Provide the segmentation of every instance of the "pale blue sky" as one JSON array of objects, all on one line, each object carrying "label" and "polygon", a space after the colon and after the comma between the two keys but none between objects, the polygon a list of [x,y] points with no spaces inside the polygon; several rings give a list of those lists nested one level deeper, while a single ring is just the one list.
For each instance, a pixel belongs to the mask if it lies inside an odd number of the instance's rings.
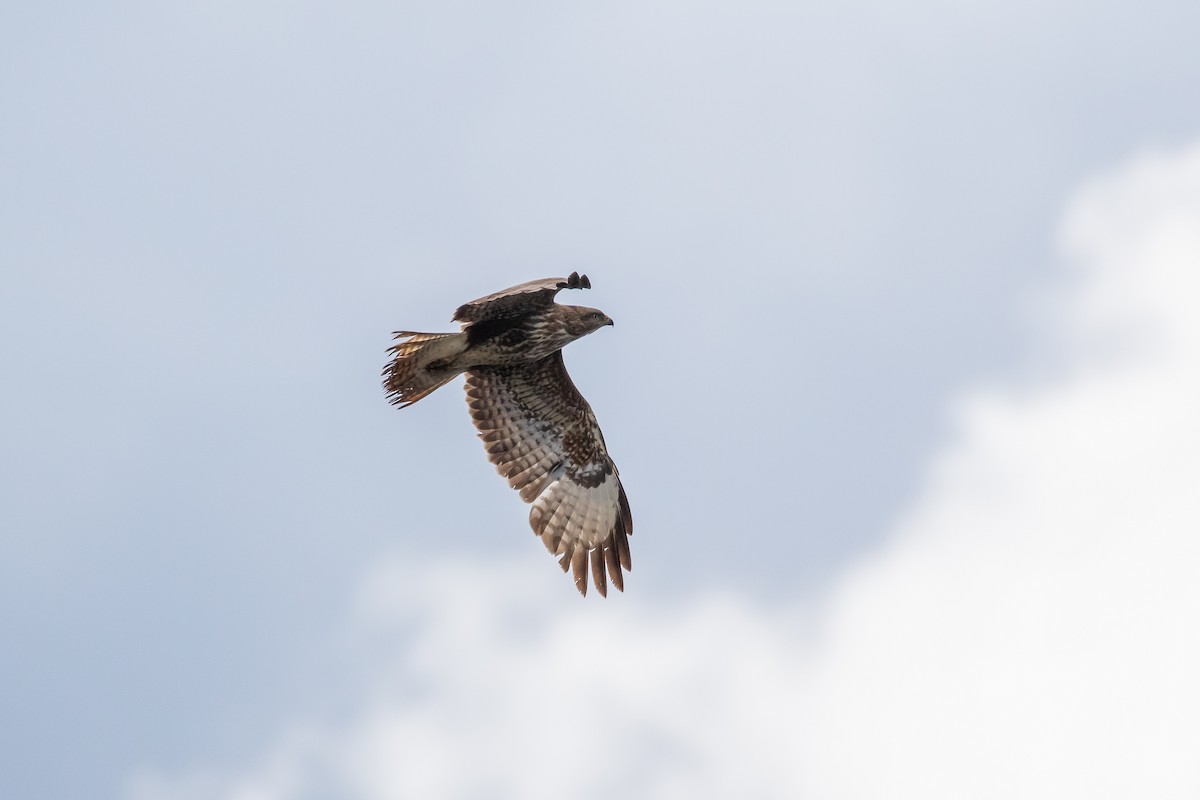
[{"label": "pale blue sky", "polygon": [[[964,383],[1007,371],[1027,350],[1022,298],[1057,280],[1051,253],[1059,211],[1080,181],[1146,147],[1183,144],[1200,134],[1200,7],[1190,3],[797,4],[623,3],[586,11],[543,2],[504,7],[461,4],[9,4],[0,9],[0,263],[0,368],[5,376],[0,441],[1,797],[113,797],[133,768],[237,762],[284,719],[341,710],[357,667],[328,643],[363,572],[385,556],[543,558],[520,504],[483,458],[456,385],[401,413],[385,404],[377,379],[391,329],[445,329],[457,303],[530,278],[586,270],[596,287],[582,302],[604,309],[617,325],[569,348],[567,364],[596,411],[625,478],[637,522],[629,595],[665,604],[711,588],[768,600],[810,594],[877,538],[912,493],[922,460],[942,440],[944,401]],[[568,604],[574,589],[544,560]]]}]

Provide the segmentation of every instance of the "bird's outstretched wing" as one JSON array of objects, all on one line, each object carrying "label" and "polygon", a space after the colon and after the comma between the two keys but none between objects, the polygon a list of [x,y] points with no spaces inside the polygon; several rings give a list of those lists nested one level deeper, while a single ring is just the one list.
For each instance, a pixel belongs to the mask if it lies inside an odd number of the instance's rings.
[{"label": "bird's outstretched wing", "polygon": [[552,554],[559,556],[563,571],[572,570],[577,590],[586,595],[589,561],[594,585],[601,595],[607,595],[607,577],[623,592],[623,573],[632,567],[627,537],[632,534],[632,514],[615,465],[608,455],[602,435],[591,408],[577,390],[566,371],[560,351],[540,361],[516,367],[483,367],[467,371],[466,388],[472,418],[486,446],[489,460],[532,507],[529,524]]},{"label": "bird's outstretched wing", "polygon": [[591,285],[587,276],[574,272],[566,278],[547,278],[526,282],[463,304],[456,311],[451,320],[464,323],[509,318],[552,305],[556,294],[562,289],[590,289]]}]

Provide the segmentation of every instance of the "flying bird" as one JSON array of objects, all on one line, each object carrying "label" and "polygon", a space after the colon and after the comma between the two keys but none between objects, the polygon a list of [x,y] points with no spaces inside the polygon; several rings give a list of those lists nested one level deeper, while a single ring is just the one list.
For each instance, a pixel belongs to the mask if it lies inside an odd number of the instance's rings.
[{"label": "flying bird", "polygon": [[388,400],[402,409],[416,402],[465,371],[469,410],[491,462],[527,503],[533,503],[528,522],[550,553],[557,556],[564,572],[571,569],[577,591],[586,596],[588,568],[598,593],[606,597],[608,579],[623,592],[623,572],[632,569],[628,538],[633,530],[630,506],[593,411],[568,376],[562,356],[563,346],[614,322],[598,309],[555,303],[555,297],[561,289],[591,289],[589,278],[574,272],[568,277],[533,280],[464,304],[458,308],[451,320],[462,323],[461,333],[396,332],[390,360],[382,371]]}]

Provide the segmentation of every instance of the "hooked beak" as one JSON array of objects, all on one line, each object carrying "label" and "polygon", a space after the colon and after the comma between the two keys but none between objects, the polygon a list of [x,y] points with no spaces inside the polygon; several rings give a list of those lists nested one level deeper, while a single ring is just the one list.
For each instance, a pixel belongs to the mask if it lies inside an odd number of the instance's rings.
[{"label": "hooked beak", "polygon": [[610,326],[614,326],[614,322],[613,321],[610,317],[606,317],[606,321],[605,325]]}]

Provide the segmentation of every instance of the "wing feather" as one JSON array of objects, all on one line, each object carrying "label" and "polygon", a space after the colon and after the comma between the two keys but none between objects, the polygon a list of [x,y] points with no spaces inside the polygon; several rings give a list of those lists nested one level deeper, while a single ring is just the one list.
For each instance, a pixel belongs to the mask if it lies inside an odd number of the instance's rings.
[{"label": "wing feather", "polygon": [[577,547],[574,552],[571,562],[572,571],[575,585],[581,595],[586,596],[587,588],[588,549],[584,547]]},{"label": "wing feather", "polygon": [[602,548],[599,548],[591,553],[591,570],[593,582],[597,590],[601,596],[607,596],[607,585],[605,569],[605,560]]},{"label": "wing feather", "polygon": [[578,590],[586,595],[589,559],[593,582],[602,596],[607,592],[606,571],[613,585],[623,592],[622,568],[628,572],[631,565],[627,536],[632,533],[632,517],[617,468],[609,456],[593,412],[567,375],[560,351],[544,359],[520,366],[475,368],[467,372],[466,388],[471,415],[491,461],[525,501],[531,503],[530,525],[551,554],[559,555],[563,571],[571,569]]},{"label": "wing feather", "polygon": [[588,289],[592,286],[587,276],[574,272],[566,278],[547,278],[526,282],[477,299],[461,305],[451,320],[468,324],[488,320],[499,320],[522,315],[551,305],[558,291],[565,289]]},{"label": "wing feather", "polygon": [[604,555],[608,573],[611,577],[612,583],[618,590],[623,592],[623,582],[622,567],[618,560],[617,549],[616,545],[610,545],[604,548]]}]

